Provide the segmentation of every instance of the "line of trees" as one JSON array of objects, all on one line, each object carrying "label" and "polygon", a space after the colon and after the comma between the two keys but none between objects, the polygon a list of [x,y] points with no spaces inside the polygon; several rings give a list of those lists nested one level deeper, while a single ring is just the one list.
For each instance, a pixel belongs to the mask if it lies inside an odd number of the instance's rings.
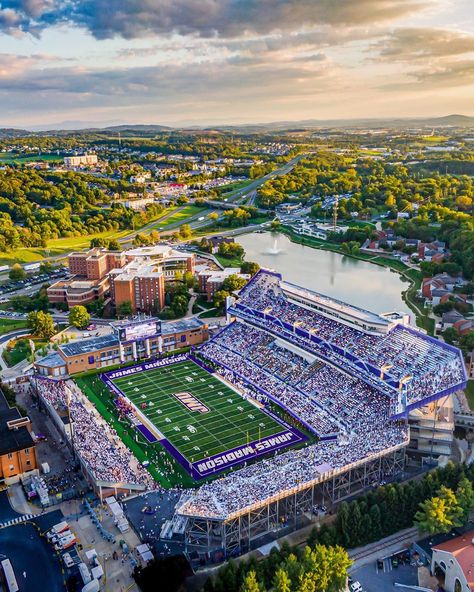
[{"label": "line of trees", "polygon": [[216,577],[210,578],[204,583],[203,592],[263,592],[268,589],[277,592],[339,592],[345,585],[347,577],[347,572],[352,562],[349,558],[347,553],[341,546],[308,545],[303,548],[299,547],[292,547],[284,542],[280,549],[273,548],[268,557],[258,563],[254,556],[247,561],[237,563],[232,560],[220,569]]},{"label": "line of trees", "polygon": [[[350,502],[343,502],[339,505],[334,521],[330,524],[325,523],[312,530],[307,541],[307,549],[299,550],[290,547],[284,542],[279,550],[273,549],[267,559],[257,562],[254,557],[237,564],[231,560],[219,570],[216,576],[207,580],[203,588],[203,592],[254,592],[268,590],[291,592],[330,590],[338,590],[339,578],[349,568],[344,550],[374,542],[416,524],[422,532],[431,534],[448,531],[467,522],[470,512],[474,507],[474,467],[449,462],[446,466],[429,472],[421,478],[401,484],[390,484],[369,492]],[[325,588],[318,588],[320,573],[311,567],[324,558],[325,574],[339,574],[331,577]],[[315,582],[309,583],[306,573],[319,574]],[[296,565],[293,558],[289,559],[293,554],[296,558]],[[313,552],[315,557],[306,557]]]}]

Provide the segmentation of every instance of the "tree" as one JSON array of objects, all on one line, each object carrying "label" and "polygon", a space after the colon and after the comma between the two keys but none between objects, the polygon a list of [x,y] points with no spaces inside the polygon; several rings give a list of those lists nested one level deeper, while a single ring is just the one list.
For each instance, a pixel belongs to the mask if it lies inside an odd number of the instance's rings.
[{"label": "tree", "polygon": [[252,570],[248,572],[246,576],[242,586],[239,592],[262,592],[263,588],[262,587],[257,580],[256,576],[256,572]]},{"label": "tree", "polygon": [[211,220],[214,224],[219,218],[219,214],[216,212],[212,212],[207,216],[209,220]]},{"label": "tree", "polygon": [[137,233],[134,238],[133,241],[133,245],[139,247],[143,246],[147,246],[151,243],[149,236],[143,233]]},{"label": "tree", "polygon": [[119,318],[124,317],[126,317],[132,314],[132,303],[129,301],[124,301],[117,306],[117,315]]},{"label": "tree", "polygon": [[192,230],[189,224],[183,224],[180,229],[179,234],[181,239],[185,240],[191,238],[192,234]]},{"label": "tree", "polygon": [[32,330],[33,334],[38,337],[49,340],[55,333],[54,321],[52,316],[48,313],[41,311],[33,311],[28,314],[27,321],[29,326]]},{"label": "tree", "polygon": [[109,251],[120,251],[121,249],[120,243],[115,239],[110,239],[107,246]]},{"label": "tree", "polygon": [[462,524],[466,524],[469,519],[471,511],[474,509],[474,490],[471,482],[465,477],[460,480],[457,490],[456,488],[456,500],[462,511],[460,518]]},{"label": "tree", "polygon": [[158,231],[154,230],[152,230],[149,235],[149,239],[152,244],[155,244],[159,242],[160,240],[160,235]]},{"label": "tree", "polygon": [[241,273],[244,274],[248,274],[252,276],[253,276],[260,270],[260,266],[257,262],[244,261],[241,266]]},{"label": "tree", "polygon": [[346,502],[342,502],[339,507],[336,518],[335,523],[336,528],[341,542],[345,547],[350,547],[351,541],[350,530],[349,532],[348,524],[350,513],[349,504]]},{"label": "tree", "polygon": [[376,540],[382,538],[382,533],[381,514],[379,506],[375,504],[370,507],[369,511],[369,515],[371,520],[371,535],[370,540]]},{"label": "tree", "polygon": [[9,272],[9,278],[13,281],[17,281],[24,280],[27,276],[26,272],[25,271],[21,265],[17,263],[15,263],[11,268]]},{"label": "tree", "polygon": [[48,275],[52,272],[53,268],[52,264],[48,261],[43,261],[40,265],[39,269],[39,273],[42,275]]},{"label": "tree", "polygon": [[230,296],[230,293],[224,290],[218,290],[214,295],[213,302],[215,308],[220,309],[224,307],[225,301],[228,296]]},{"label": "tree", "polygon": [[77,328],[80,329],[85,329],[90,323],[90,315],[85,306],[78,305],[71,308],[69,315],[69,322]]},{"label": "tree", "polygon": [[273,582],[273,588],[274,592],[291,592],[291,582],[288,575],[284,569],[280,568],[275,574]]},{"label": "tree", "polygon": [[440,533],[446,533],[455,527],[462,526],[461,518],[464,510],[460,507],[452,490],[442,485],[439,492],[439,495],[426,500],[420,504],[420,509],[415,515],[415,522],[420,531],[432,535]]},{"label": "tree", "polygon": [[270,227],[272,231],[279,231],[281,228],[281,224],[280,220],[276,219],[272,221]]},{"label": "tree", "polygon": [[100,237],[96,237],[90,240],[90,248],[102,248],[106,247],[107,244],[106,239]]},{"label": "tree", "polygon": [[174,297],[172,302],[171,307],[173,311],[177,317],[183,316],[186,314],[188,303],[188,299],[183,295],[179,294]]},{"label": "tree", "polygon": [[442,334],[445,341],[450,344],[455,344],[457,341],[459,336],[458,333],[454,327],[448,327],[448,328],[444,330]]},{"label": "tree", "polygon": [[222,290],[229,292],[233,292],[239,290],[245,286],[247,282],[247,280],[235,274],[232,274],[225,279],[222,285]]},{"label": "tree", "polygon": [[186,271],[184,274],[183,278],[184,282],[188,288],[193,288],[195,283],[195,279],[193,273],[189,271]]}]

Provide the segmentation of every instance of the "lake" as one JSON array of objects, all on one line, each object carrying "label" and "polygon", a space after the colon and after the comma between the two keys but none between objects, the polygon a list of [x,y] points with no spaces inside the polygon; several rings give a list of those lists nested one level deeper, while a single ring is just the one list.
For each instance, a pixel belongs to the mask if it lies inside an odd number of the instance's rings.
[{"label": "lake", "polygon": [[294,243],[284,234],[267,232],[243,235],[235,239],[246,249],[246,260],[258,262],[261,267],[272,269],[282,274],[283,279],[328,295],[357,306],[376,312],[402,311],[413,315],[402,299],[401,293],[408,287],[408,283],[403,281],[400,275],[384,267],[328,251],[320,250]]}]

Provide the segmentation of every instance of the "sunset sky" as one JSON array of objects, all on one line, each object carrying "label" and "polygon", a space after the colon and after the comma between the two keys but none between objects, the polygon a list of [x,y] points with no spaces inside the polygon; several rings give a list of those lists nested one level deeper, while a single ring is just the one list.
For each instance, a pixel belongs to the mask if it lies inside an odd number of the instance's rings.
[{"label": "sunset sky", "polygon": [[0,126],[28,127],[68,122],[186,124],[262,122],[285,120],[401,116],[434,116],[458,113],[474,116],[474,0],[0,0]]}]

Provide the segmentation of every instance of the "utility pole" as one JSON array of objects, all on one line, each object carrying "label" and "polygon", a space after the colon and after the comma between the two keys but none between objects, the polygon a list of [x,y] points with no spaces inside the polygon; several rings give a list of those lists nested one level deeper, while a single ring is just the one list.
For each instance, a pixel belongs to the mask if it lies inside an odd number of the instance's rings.
[{"label": "utility pole", "polygon": [[338,208],[339,196],[337,195],[336,194],[335,199],[333,206],[333,231],[336,232],[337,230],[337,226]]}]

